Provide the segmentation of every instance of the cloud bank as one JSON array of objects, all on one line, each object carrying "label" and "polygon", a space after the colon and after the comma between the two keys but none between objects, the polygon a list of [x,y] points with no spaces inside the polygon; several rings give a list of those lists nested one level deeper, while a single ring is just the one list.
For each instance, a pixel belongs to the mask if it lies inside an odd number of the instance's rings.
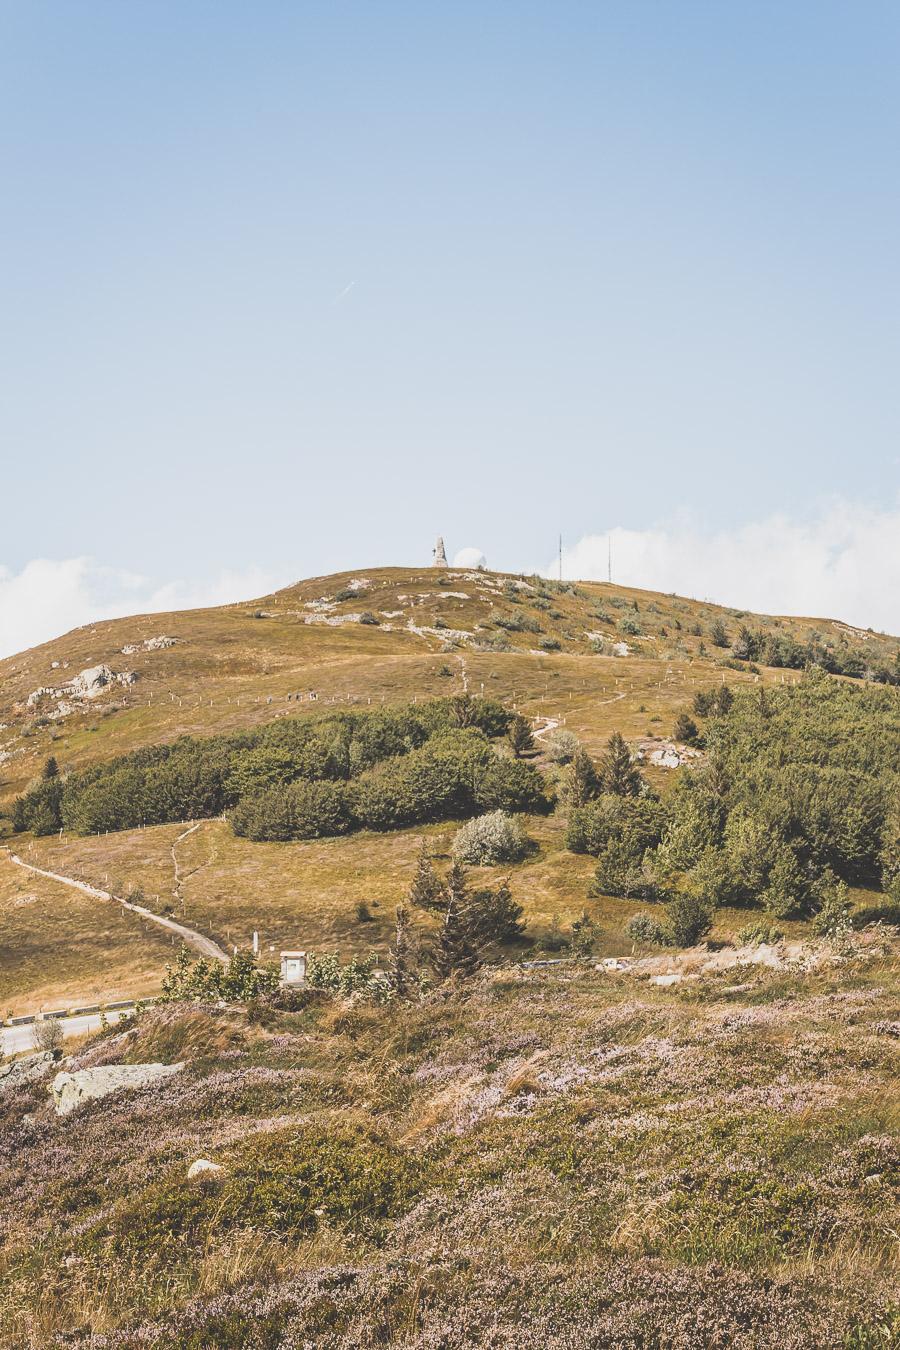
[{"label": "cloud bank", "polygon": [[82,624],[139,613],[149,613],[211,606],[263,596],[287,581],[257,566],[244,573],[223,572],[210,581],[175,580],[154,588],[143,578],[125,570],[104,567],[88,556],[62,560],[34,559],[16,574],[0,566],[0,658],[53,639]]},{"label": "cloud bank", "polygon": [[[610,545],[613,583],[679,594],[764,613],[834,618],[894,634],[900,633],[900,506],[878,509],[836,501],[824,508],[812,522],[801,522],[776,514],[765,520],[706,533],[687,520],[639,531],[616,528],[604,535],[588,535],[563,553],[563,574],[566,579],[606,580]],[[558,576],[558,561],[545,569],[546,576]]]}]

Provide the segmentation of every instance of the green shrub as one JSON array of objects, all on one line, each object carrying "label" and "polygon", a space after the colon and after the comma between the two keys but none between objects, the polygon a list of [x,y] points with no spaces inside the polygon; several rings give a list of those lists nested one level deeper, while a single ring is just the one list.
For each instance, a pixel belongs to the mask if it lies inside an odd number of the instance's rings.
[{"label": "green shrub", "polygon": [[672,897],[666,907],[666,926],[673,944],[684,947],[695,946],[712,928],[712,909],[706,901],[695,895],[688,893],[681,893]]},{"label": "green shrub", "polygon": [[783,931],[775,927],[770,926],[762,921],[756,921],[743,926],[735,933],[735,941],[737,945],[744,946],[766,944],[773,944],[783,939],[785,935]]},{"label": "green shrub", "polygon": [[179,1252],[202,1251],[213,1235],[245,1230],[295,1238],[314,1232],[323,1219],[379,1242],[389,1221],[405,1213],[419,1195],[428,1172],[420,1159],[371,1134],[348,1127],[306,1125],[254,1137],[233,1155],[221,1155],[225,1172],[206,1185],[187,1185],[181,1175],[140,1194],[124,1208],[92,1225],[78,1240],[80,1251],[141,1258],[150,1264],[177,1260]]},{"label": "green shrub", "polygon": [[273,968],[260,967],[256,955],[250,950],[236,951],[225,968],[216,960],[209,962],[202,955],[192,964],[190,950],[182,944],[174,967],[167,961],[162,982],[162,991],[156,1001],[162,1003],[186,1001],[205,1002],[223,999],[246,1003],[278,988],[280,981],[280,972]]},{"label": "green shrub", "polygon": [[285,787],[275,788],[244,798],[231,813],[230,820],[235,834],[256,841],[283,841],[335,836],[345,833],[352,828],[353,819],[348,791],[342,784],[302,781]]},{"label": "green shrub", "polygon": [[669,935],[661,922],[647,911],[639,911],[631,916],[626,922],[625,927],[626,936],[634,942],[642,944],[665,945],[669,942]]},{"label": "green shrub", "polygon": [[564,728],[556,728],[547,739],[547,755],[551,762],[558,764],[569,764],[580,747],[580,741],[576,735]]},{"label": "green shrub", "polygon": [[524,856],[526,845],[525,837],[517,820],[502,811],[498,810],[472,820],[463,825],[457,833],[452,846],[452,855],[462,863],[479,866],[518,861]]},{"label": "green shrub", "polygon": [[764,897],[768,907],[775,918],[786,918],[801,911],[806,905],[809,899],[810,892],[808,879],[804,873],[795,851],[786,845],[779,849],[769,876],[768,884]]}]

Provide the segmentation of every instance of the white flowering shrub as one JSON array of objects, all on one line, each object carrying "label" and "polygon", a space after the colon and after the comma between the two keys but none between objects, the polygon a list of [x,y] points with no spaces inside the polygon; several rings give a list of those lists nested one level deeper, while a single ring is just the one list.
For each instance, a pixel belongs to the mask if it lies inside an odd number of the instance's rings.
[{"label": "white flowering shrub", "polygon": [[547,741],[547,756],[553,762],[559,764],[567,764],[572,760],[580,745],[578,737],[573,733],[563,728],[558,728],[552,732]]},{"label": "white flowering shrub", "polygon": [[525,837],[517,821],[502,811],[498,810],[467,822],[457,833],[451,850],[454,858],[461,863],[473,865],[488,865],[519,860],[524,854],[526,845]]}]

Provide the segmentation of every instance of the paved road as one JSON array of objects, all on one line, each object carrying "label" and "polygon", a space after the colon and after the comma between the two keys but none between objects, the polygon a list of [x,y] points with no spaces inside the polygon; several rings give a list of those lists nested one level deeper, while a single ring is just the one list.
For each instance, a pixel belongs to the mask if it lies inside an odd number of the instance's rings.
[{"label": "paved road", "polygon": [[186,943],[205,956],[218,961],[227,966],[231,958],[208,937],[170,919],[156,914],[142,906],[131,903],[106,891],[91,886],[86,883],[30,865],[10,852],[9,855],[13,863],[29,871],[72,887],[91,897],[113,902],[180,936]]},{"label": "paved road", "polygon": [[[5,1055],[31,1050],[33,1046],[32,1035],[35,1024],[26,1024],[13,1027],[0,1028],[0,1052]],[[101,1022],[101,1014],[89,1014],[59,1020],[64,1037],[75,1036],[99,1029]],[[120,1014],[116,1012],[109,1012],[106,1019],[110,1022],[119,1021]]]}]

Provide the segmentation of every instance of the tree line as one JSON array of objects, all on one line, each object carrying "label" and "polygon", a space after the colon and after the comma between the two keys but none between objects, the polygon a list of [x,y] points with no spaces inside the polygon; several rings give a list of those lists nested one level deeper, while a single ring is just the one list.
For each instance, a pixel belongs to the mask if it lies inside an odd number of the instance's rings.
[{"label": "tree line", "polygon": [[78,835],[209,817],[229,811],[235,832],[252,839],[288,840],[338,834],[363,827],[380,829],[495,810],[536,811],[547,806],[541,775],[522,760],[498,757],[491,743],[506,734],[514,718],[498,701],[462,695],[414,705],[406,704],[383,709],[332,712],[314,719],[280,719],[263,726],[207,738],[183,736],[172,743],[145,747],[100,765],[62,776],[49,760],[44,777],[16,799],[10,811],[14,829],[45,835],[63,828]]},{"label": "tree line", "polygon": [[764,904],[776,919],[807,914],[846,900],[847,884],[880,885],[892,900],[900,902],[900,803],[896,747],[900,740],[900,699],[893,689],[851,686],[813,669],[799,685],[697,695],[693,711],[707,720],[702,732],[693,724],[708,755],[702,768],[682,767],[671,790],[661,799],[642,778],[624,743],[611,739],[606,759],[620,761],[619,788],[611,791],[609,769],[585,802],[571,810],[565,835],[568,849],[598,858],[592,892],[690,906],[701,929],[717,905]]}]

